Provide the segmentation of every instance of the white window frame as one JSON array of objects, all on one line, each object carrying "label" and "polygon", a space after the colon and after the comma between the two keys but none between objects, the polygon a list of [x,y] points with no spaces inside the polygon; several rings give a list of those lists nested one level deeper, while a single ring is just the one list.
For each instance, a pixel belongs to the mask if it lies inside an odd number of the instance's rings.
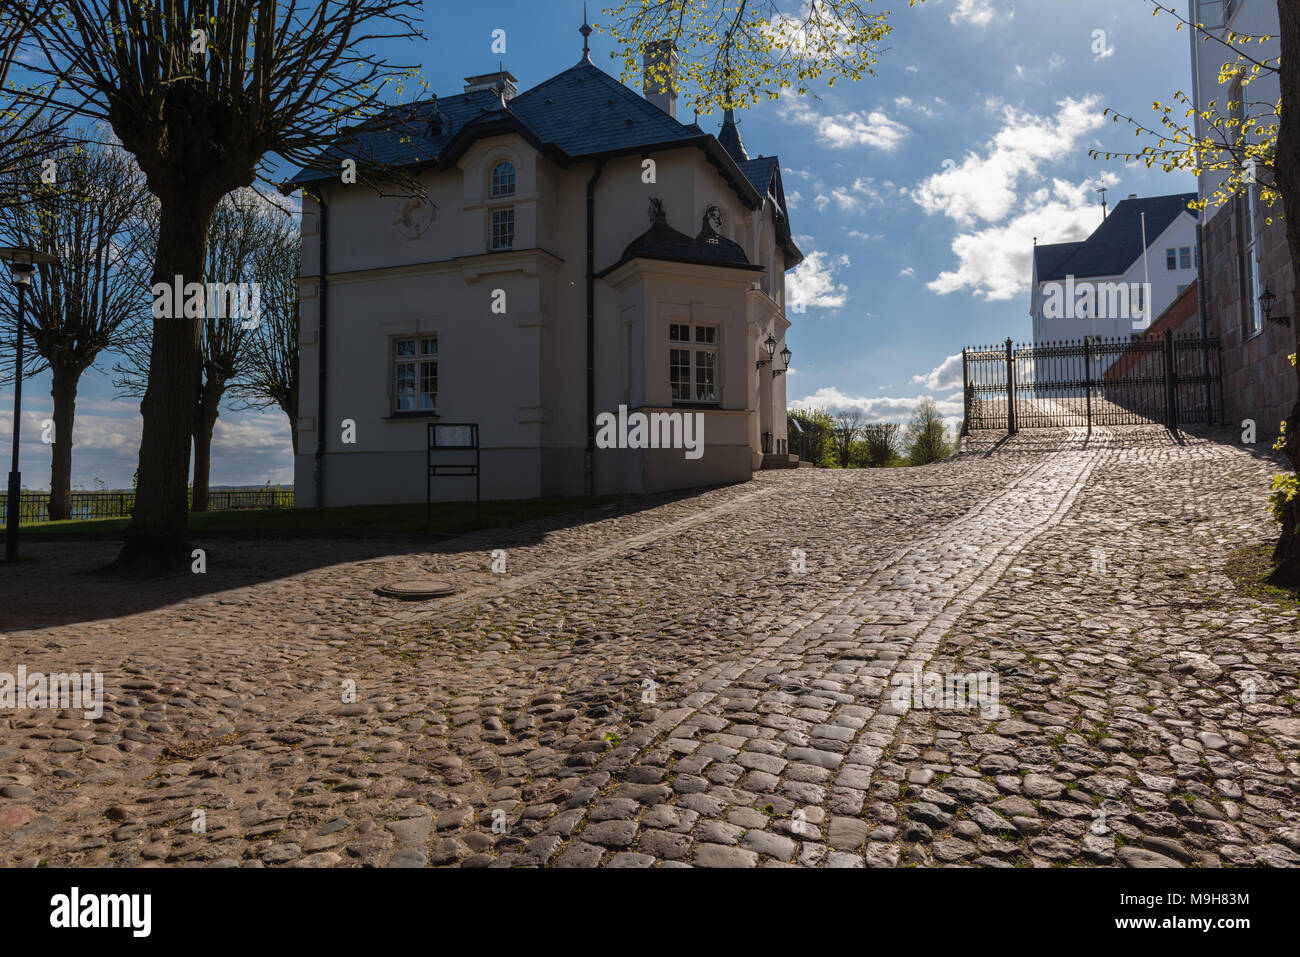
[{"label": "white window frame", "polygon": [[[493,208],[489,210],[488,221],[488,229],[489,233],[488,240],[489,250],[493,252],[502,252],[514,250],[517,236],[517,222],[516,211],[513,206]],[[509,216],[509,241],[505,244],[498,244],[497,237],[497,216]]]},{"label": "white window frame", "polygon": [[[439,348],[438,335],[422,333],[394,336],[391,340],[389,367],[389,377],[391,394],[390,405],[391,414],[396,416],[409,415],[431,415],[437,413]],[[409,408],[402,408],[403,399],[409,394],[412,404]],[[434,386],[431,393],[425,392],[425,385],[430,377]],[[407,354],[402,353],[403,344],[412,344],[413,351]],[[413,388],[403,389],[402,382],[410,381]],[[427,407],[423,401],[426,395],[431,399]],[[427,367],[432,366],[431,376]],[[430,344],[431,351],[425,351]],[[409,376],[402,373],[409,370]]]},{"label": "white window frame", "polygon": [[1167,271],[1176,271],[1178,267],[1178,249],[1175,247],[1166,248],[1166,261]]},{"label": "white window frame", "polygon": [[[488,197],[493,200],[514,197],[517,191],[517,168],[512,160],[501,158],[491,164],[488,176]],[[509,167],[509,183],[508,188],[498,192],[496,172],[503,167]]]},{"label": "white window frame", "polygon": [[[720,324],[708,322],[674,321],[669,323],[668,336],[669,382],[670,393],[674,390],[673,370],[681,366],[675,361],[678,357],[673,353],[686,353],[688,357],[687,379],[688,399],[672,395],[673,405],[700,406],[720,406],[722,397],[721,363],[722,351],[722,328]],[[702,366],[699,359],[707,355],[712,355],[712,398],[699,398]],[[673,338],[675,331],[687,330],[689,342]],[[712,341],[701,341],[700,334],[712,330]]]}]

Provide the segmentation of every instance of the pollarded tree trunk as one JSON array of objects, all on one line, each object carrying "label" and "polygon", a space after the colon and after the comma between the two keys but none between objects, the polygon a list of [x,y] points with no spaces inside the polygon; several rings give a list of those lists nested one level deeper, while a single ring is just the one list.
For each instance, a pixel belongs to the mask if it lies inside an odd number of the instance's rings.
[{"label": "pollarded tree trunk", "polygon": [[48,509],[50,521],[60,521],[70,518],[72,442],[78,381],[81,370],[61,367],[53,367],[51,393],[53,404],[53,416],[54,430],[51,448],[51,492]]},{"label": "pollarded tree trunk", "polygon": [[204,384],[195,423],[193,436],[194,460],[192,510],[196,512],[207,512],[209,505],[211,447],[214,428],[219,415],[219,406],[224,390],[224,383],[209,382]]},{"label": "pollarded tree trunk", "polygon": [[[151,347],[149,384],[141,405],[143,420],[136,505],[124,536],[124,545],[119,561],[125,565],[145,565],[158,570],[172,569],[189,560],[187,520],[190,453],[200,376],[199,319],[176,316],[155,320]],[[159,235],[152,282],[165,284],[170,290],[178,275],[182,283],[203,281],[206,234],[216,201],[181,186],[160,198]]]},{"label": "pollarded tree trunk", "polygon": [[[1294,277],[1300,282],[1300,0],[1278,0],[1281,49],[1280,83],[1281,87],[1281,118],[1276,153],[1274,177],[1282,198]],[[1270,579],[1273,584],[1300,587],[1300,500],[1290,510],[1274,553],[1274,571]],[[1297,401],[1285,423],[1286,437],[1285,453],[1295,472],[1300,473],[1300,363],[1296,367],[1298,391]],[[1300,352],[1300,316],[1294,316],[1291,327],[1297,334],[1296,349]]]},{"label": "pollarded tree trunk", "polygon": [[296,385],[290,387],[285,401],[281,403],[281,408],[290,419],[292,450],[295,457],[298,453],[298,433],[297,429],[298,413],[298,391]]}]

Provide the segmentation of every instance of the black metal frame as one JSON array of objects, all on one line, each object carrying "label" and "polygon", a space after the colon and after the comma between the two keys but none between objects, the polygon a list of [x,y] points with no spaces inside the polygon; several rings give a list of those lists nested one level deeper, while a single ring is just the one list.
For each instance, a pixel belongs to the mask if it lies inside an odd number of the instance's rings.
[{"label": "black metal frame", "polygon": [[[481,453],[478,423],[428,423],[426,459],[426,528],[431,528],[432,496],[432,479],[436,477],[475,477],[477,515],[481,518],[481,479],[480,475]],[[471,433],[471,445],[460,444],[446,445],[438,443],[438,429],[469,429]],[[475,463],[433,463],[434,452],[465,451],[475,451]],[[463,470],[459,471],[446,471],[442,470]]]},{"label": "black metal frame", "polygon": [[1161,423],[1174,432],[1184,423],[1222,424],[1224,420],[1221,344],[1216,337],[1176,336],[1168,330],[1161,336],[1089,338],[1033,345],[1017,345],[1010,339],[1000,345],[965,348],[962,353],[964,410],[963,436],[974,430],[1005,430],[1011,435],[1023,428],[1086,427]]}]

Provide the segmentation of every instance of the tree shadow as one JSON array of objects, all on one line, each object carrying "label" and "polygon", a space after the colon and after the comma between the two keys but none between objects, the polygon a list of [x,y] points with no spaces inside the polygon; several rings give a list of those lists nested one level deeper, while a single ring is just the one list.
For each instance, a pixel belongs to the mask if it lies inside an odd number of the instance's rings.
[{"label": "tree shadow", "polygon": [[[437,558],[451,559],[464,570],[466,555],[482,553],[472,576],[490,582],[491,552],[536,546],[553,533],[640,513],[696,497],[710,489],[702,488],[618,499],[609,503],[454,536],[416,531],[339,536],[278,534],[262,536],[237,535],[195,536],[192,546],[203,551],[201,574],[195,568],[195,557],[187,556],[167,573],[144,573],[114,564],[122,545],[118,539],[89,541],[53,540],[31,537],[22,542],[22,560],[15,564],[0,563],[0,638],[29,630],[130,616],[339,566],[339,574],[357,578],[356,592],[363,595],[398,575],[440,577]],[[363,563],[397,559],[368,569]],[[362,565],[366,574],[357,574],[356,565]],[[371,576],[384,579],[371,586]]]}]

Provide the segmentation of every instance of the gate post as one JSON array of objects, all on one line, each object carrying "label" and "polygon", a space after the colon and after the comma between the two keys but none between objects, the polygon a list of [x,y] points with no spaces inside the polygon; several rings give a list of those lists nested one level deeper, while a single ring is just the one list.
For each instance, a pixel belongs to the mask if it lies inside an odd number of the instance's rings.
[{"label": "gate post", "polygon": [[1015,416],[1015,397],[1016,389],[1014,363],[1013,341],[1009,336],[1006,342],[1007,381],[1007,394],[1008,434],[1015,434],[1017,430]]},{"label": "gate post", "polygon": [[1173,332],[1168,328],[1165,332],[1165,355],[1164,359],[1167,421],[1167,428],[1172,432],[1178,432],[1178,421],[1176,401],[1176,365]]},{"label": "gate post", "polygon": [[1230,424],[1228,419],[1224,392],[1223,377],[1222,340],[1216,337],[1216,377],[1219,389],[1220,424],[1226,426]]},{"label": "gate post", "polygon": [[1092,367],[1091,338],[1085,335],[1084,340],[1085,375],[1086,408],[1088,436],[1092,431],[1092,407],[1091,403],[1092,381],[1091,377]]},{"label": "gate post", "polygon": [[963,384],[963,396],[964,404],[963,421],[960,435],[963,437],[969,436],[970,400],[968,362],[968,349],[963,347],[962,354]]}]

